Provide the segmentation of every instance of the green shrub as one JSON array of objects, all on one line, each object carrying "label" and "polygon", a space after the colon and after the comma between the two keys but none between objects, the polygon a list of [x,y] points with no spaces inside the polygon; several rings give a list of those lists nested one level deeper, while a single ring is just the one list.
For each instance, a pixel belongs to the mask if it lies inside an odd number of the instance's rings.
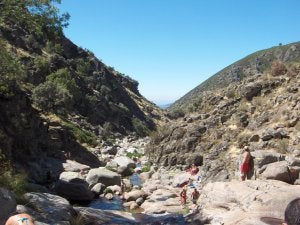
[{"label": "green shrub", "polygon": [[6,50],[5,43],[1,38],[0,41],[0,95],[1,95],[5,97],[10,97],[14,95],[14,89],[16,82],[25,80],[26,78],[26,74],[23,69],[23,68],[19,62]]},{"label": "green shrub", "polygon": [[17,203],[22,204],[27,201],[23,198],[23,195],[27,192],[31,191],[28,186],[26,181],[27,177],[25,174],[21,174],[13,175],[8,171],[6,172],[0,176],[0,186],[5,188],[11,191],[16,199]]},{"label": "green shrub", "polygon": [[179,108],[174,110],[173,110],[168,113],[167,116],[171,119],[177,119],[181,117],[184,117],[185,114],[183,109]]},{"label": "green shrub", "polygon": [[72,97],[73,97],[67,89],[62,86],[52,82],[46,81],[48,82],[43,83],[39,85],[33,89],[32,98],[35,104],[42,109],[46,111],[51,111],[56,113],[63,114],[67,112],[72,106],[73,105],[73,101]]},{"label": "green shrub", "polygon": [[51,41],[48,41],[46,44],[45,51],[50,54],[61,54],[62,52],[62,48],[61,44],[56,43]]},{"label": "green shrub", "polygon": [[150,165],[144,165],[142,168],[141,172],[149,172],[151,168]]},{"label": "green shrub", "polygon": [[63,87],[70,92],[70,94],[76,98],[76,97],[80,96],[80,92],[79,87],[78,87],[74,78],[70,73],[67,68],[62,68],[51,74],[46,77],[47,81],[49,81],[55,84]]},{"label": "green shrub", "polygon": [[95,134],[89,131],[87,131],[72,123],[68,121],[62,120],[64,125],[65,126],[67,127],[80,143],[85,143],[90,145],[91,146],[96,146],[97,144],[97,138]]},{"label": "green shrub", "polygon": [[49,68],[49,65],[50,67],[48,59],[44,57],[40,56],[36,56],[34,59],[34,67],[37,73],[43,75],[43,77],[44,75],[45,77],[48,72]]},{"label": "green shrub", "polygon": [[139,153],[135,151],[135,152],[132,153],[130,152],[127,153],[126,156],[132,159],[135,158],[139,158],[143,156],[143,154],[141,153]]},{"label": "green shrub", "polygon": [[231,89],[227,90],[227,92],[225,93],[226,97],[229,97],[227,98],[232,99],[239,98],[239,94],[236,90],[232,89]]},{"label": "green shrub", "polygon": [[76,60],[76,72],[78,76],[82,77],[86,77],[89,73],[91,69],[91,66],[89,62],[82,58],[80,58]]},{"label": "green shrub", "polygon": [[142,137],[147,136],[150,132],[149,128],[140,120],[137,118],[133,118],[132,120],[132,124],[136,133],[137,133],[137,135]]}]

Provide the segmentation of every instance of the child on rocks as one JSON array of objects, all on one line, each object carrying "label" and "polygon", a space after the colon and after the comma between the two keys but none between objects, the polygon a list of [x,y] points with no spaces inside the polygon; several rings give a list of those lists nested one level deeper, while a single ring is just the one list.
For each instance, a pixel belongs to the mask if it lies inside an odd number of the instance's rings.
[{"label": "child on rocks", "polygon": [[182,207],[183,208],[184,208],[186,204],[187,194],[186,186],[185,186],[180,193],[180,200]]}]

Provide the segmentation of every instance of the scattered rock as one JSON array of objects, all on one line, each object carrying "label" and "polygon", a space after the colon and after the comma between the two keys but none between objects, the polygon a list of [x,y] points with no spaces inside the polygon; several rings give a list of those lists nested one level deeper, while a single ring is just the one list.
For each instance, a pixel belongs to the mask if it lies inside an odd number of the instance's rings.
[{"label": "scattered rock", "polygon": [[98,183],[101,183],[105,185],[105,186],[116,185],[120,185],[121,181],[121,179],[120,175],[107,169],[103,167],[102,167],[95,169],[91,169],[88,174],[86,178],[86,181],[92,186]]}]

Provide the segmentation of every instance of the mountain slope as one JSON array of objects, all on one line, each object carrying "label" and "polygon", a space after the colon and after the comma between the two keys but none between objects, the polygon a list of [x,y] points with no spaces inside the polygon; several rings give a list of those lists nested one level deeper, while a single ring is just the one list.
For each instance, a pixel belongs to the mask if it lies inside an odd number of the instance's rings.
[{"label": "mountain slope", "polygon": [[138,90],[138,82],[125,75],[118,72],[107,66],[94,56],[92,52],[78,47],[63,35],[62,29],[67,22],[68,15],[60,16],[52,3],[57,1],[4,1],[0,6],[0,116],[0,165],[7,165],[11,169],[18,169],[27,168],[32,179],[38,182],[43,182],[45,169],[50,167],[55,168],[58,172],[67,151],[74,160],[95,167],[99,166],[103,163],[90,150],[123,135],[134,134],[141,136],[145,136],[164,120],[163,112],[142,96]]},{"label": "mountain slope", "polygon": [[184,109],[189,109],[191,111],[193,107],[192,104],[197,102],[202,92],[211,90],[212,91],[217,90],[215,89],[223,88],[233,83],[239,83],[247,77],[255,75],[259,73],[262,73],[271,68],[271,63],[276,60],[289,64],[300,59],[300,42],[296,42],[287,45],[274,47],[256,52],[230,65],[209,78],[205,81],[189,92],[170,106],[168,110],[171,111],[181,109],[187,111]]},{"label": "mountain slope", "polygon": [[[248,73],[242,81],[229,83],[223,88],[220,82],[215,89],[204,84],[199,86],[202,91],[193,90],[182,99],[183,103],[177,102],[177,106],[182,107],[192,106],[192,112],[187,112],[181,117],[166,124],[153,135],[147,149],[152,162],[165,167],[175,167],[184,169],[189,165],[193,163],[201,167],[202,174],[204,183],[210,181],[235,179],[238,169],[238,162],[242,147],[248,145],[258,158],[264,156],[276,161],[299,155],[300,145],[299,133],[300,129],[300,75],[299,42],[282,48],[288,49],[280,54],[286,59],[284,63],[277,60],[268,62],[273,57],[274,51],[269,52],[263,51],[267,58],[263,58],[260,51],[260,61],[266,61],[271,65],[252,74]],[[246,68],[240,66],[240,71],[247,71],[252,55],[246,61]],[[223,76],[228,77],[229,81],[234,79],[224,73],[235,66],[231,66],[223,71]],[[188,102],[194,100],[192,93],[197,94],[197,102]],[[213,79],[222,80],[222,76],[217,75]],[[259,173],[263,172],[263,168],[258,168]],[[286,54],[291,51],[296,54]]]}]

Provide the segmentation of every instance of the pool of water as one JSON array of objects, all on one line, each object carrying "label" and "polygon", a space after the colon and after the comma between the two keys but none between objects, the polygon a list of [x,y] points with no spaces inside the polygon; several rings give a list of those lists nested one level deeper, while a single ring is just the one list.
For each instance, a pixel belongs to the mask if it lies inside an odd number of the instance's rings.
[{"label": "pool of water", "polygon": [[112,200],[109,200],[105,198],[101,198],[93,200],[88,206],[88,207],[96,209],[109,210],[124,210],[123,203],[123,202],[118,196],[114,196]]},{"label": "pool of water", "polygon": [[140,177],[138,173],[133,173],[130,177],[129,179],[132,186],[141,186],[142,183]]},{"label": "pool of water", "polygon": [[[148,215],[140,212],[144,211],[142,209],[134,212],[133,213],[136,222],[128,222],[121,218],[116,218],[109,224],[122,224],[127,225],[132,224],[147,225],[182,225],[186,224],[184,217],[180,214],[168,214],[152,215]],[[127,210],[123,207],[123,202],[121,198],[118,196],[114,196],[112,200],[109,200],[105,198],[101,198],[93,200],[87,207],[104,210],[116,210],[123,211]],[[141,186],[142,183],[138,173],[134,173],[129,179],[132,186]]]},{"label": "pool of water", "polygon": [[183,215],[177,214],[168,214],[154,215],[150,215],[139,213],[140,214],[135,214],[134,216],[138,224],[149,225],[185,225],[186,223],[184,218]]}]

